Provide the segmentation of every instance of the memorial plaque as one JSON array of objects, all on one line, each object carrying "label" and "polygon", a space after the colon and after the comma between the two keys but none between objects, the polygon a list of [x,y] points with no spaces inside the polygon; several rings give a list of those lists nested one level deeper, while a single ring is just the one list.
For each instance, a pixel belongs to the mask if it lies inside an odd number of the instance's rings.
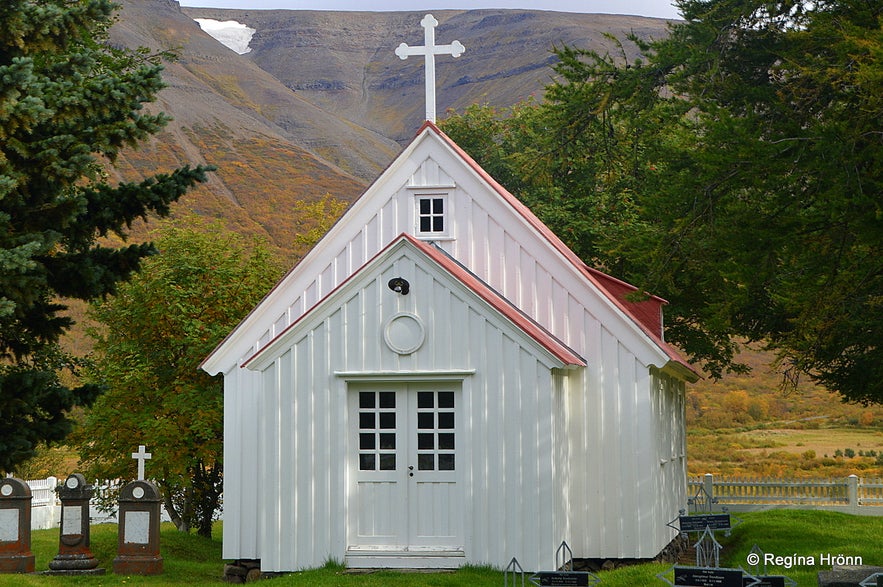
[{"label": "memorial plaque", "polygon": [[11,542],[18,541],[19,537],[19,511],[16,509],[5,509],[0,511],[0,542]]},{"label": "memorial plaque", "polygon": [[738,569],[712,568],[691,567],[675,567],[674,572],[674,584],[695,587],[743,587],[743,572]]},{"label": "memorial plaque", "polygon": [[132,544],[148,544],[150,541],[150,512],[146,511],[125,511],[124,534],[124,542]]},{"label": "memorial plaque", "polygon": [[63,514],[62,518],[62,534],[67,535],[78,535],[82,534],[82,509],[79,507],[67,507],[62,510]]},{"label": "memorial plaque", "polygon": [[542,571],[536,573],[532,579],[536,579],[540,582],[534,583],[542,587],[551,586],[574,587],[589,587],[589,572],[557,571]]},{"label": "memorial plaque", "polygon": [[702,532],[707,528],[714,530],[727,530],[731,528],[731,523],[730,514],[701,514],[697,515],[680,516],[679,521],[680,531],[685,533],[688,532]]}]

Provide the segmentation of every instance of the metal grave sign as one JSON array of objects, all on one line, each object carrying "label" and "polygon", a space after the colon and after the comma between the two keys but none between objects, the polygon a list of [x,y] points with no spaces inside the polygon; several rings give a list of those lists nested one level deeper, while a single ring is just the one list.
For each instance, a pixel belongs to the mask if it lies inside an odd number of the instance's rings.
[{"label": "metal grave sign", "polygon": [[590,573],[586,572],[572,571],[541,571],[534,574],[530,579],[534,584],[543,587],[549,586],[564,587],[588,587],[591,585],[589,581],[590,577]]},{"label": "metal grave sign", "polygon": [[679,525],[681,533],[698,532],[702,532],[707,528],[713,530],[729,530],[731,527],[731,517],[727,512],[722,514],[705,514],[685,515],[679,516]]},{"label": "metal grave sign", "polygon": [[[600,579],[592,573],[583,571],[573,571],[573,553],[566,541],[562,541],[556,552],[556,571],[539,571],[529,577],[529,581],[539,587],[590,587],[600,583]],[[518,565],[514,558],[512,562],[509,566]]]},{"label": "metal grave sign", "polygon": [[692,567],[682,567],[674,566],[674,586],[682,585],[696,587],[744,587],[743,578],[743,571],[739,569]]}]

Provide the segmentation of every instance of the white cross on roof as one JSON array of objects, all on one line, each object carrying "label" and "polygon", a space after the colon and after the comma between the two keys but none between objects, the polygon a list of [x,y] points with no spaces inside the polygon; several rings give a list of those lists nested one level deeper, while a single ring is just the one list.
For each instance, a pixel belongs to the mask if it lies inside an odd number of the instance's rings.
[{"label": "white cross on roof", "polygon": [[465,48],[458,40],[448,45],[435,45],[435,27],[439,24],[432,14],[428,14],[420,21],[425,30],[425,46],[410,47],[405,43],[401,43],[394,53],[403,60],[412,55],[425,55],[426,119],[434,123],[436,119],[435,63],[435,55],[449,54],[456,58],[464,52]]}]

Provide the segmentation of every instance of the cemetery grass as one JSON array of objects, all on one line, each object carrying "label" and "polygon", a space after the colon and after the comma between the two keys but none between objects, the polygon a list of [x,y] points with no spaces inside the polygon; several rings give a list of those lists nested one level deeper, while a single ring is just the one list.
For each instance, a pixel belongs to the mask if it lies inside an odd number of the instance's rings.
[{"label": "cemetery grass", "polygon": [[[879,538],[881,517],[853,516],[829,512],[789,510],[772,510],[735,515],[743,522],[734,528],[730,537],[718,536],[724,548],[721,554],[721,566],[748,568],[747,556],[755,544],[765,552],[784,557],[793,556],[814,557],[814,565],[768,566],[767,574],[783,574],[795,580],[799,586],[814,587],[817,583],[817,573],[831,567],[820,563],[821,555],[860,557],[865,565],[883,565],[883,542]],[[221,578],[224,562],[221,558],[221,524],[217,524],[212,539],[177,532],[171,524],[163,524],[161,543],[165,574],[153,577],[133,577],[112,574],[112,562],[117,548],[117,526],[113,524],[91,526],[92,551],[108,575],[93,577],[73,577],[0,575],[0,587],[82,585],[86,586],[191,585],[224,585]],[[389,571],[366,574],[345,574],[342,566],[330,562],[323,568],[285,575],[264,584],[280,587],[502,587],[504,574],[497,570],[479,567],[467,567],[455,573],[404,573]],[[670,564],[648,563],[597,573],[604,587],[666,586],[657,576],[670,568]],[[33,532],[32,545],[38,571],[46,569],[58,550],[58,529]]]},{"label": "cemetery grass", "polygon": [[[37,586],[49,587],[77,585],[111,586],[120,585],[134,586],[143,585],[197,585],[224,584],[221,580],[223,565],[221,558],[221,524],[216,524],[212,539],[178,532],[170,522],[161,525],[161,554],[164,560],[164,574],[151,577],[134,577],[112,574],[112,566],[118,544],[118,526],[114,524],[93,525],[90,530],[91,551],[99,563],[99,567],[107,570],[104,576],[86,576],[0,575],[0,587]],[[59,529],[33,531],[32,536],[32,551],[35,556],[35,567],[37,572],[48,570],[48,564],[58,553]]]},{"label": "cemetery grass", "polygon": [[864,565],[883,566],[883,542],[880,538],[883,518],[876,516],[855,516],[833,512],[777,509],[760,512],[732,514],[743,522],[732,529],[731,537],[722,537],[720,541],[724,548],[721,554],[721,566],[752,570],[746,560],[755,544],[765,553],[782,557],[779,565],[769,565],[766,570],[768,575],[785,575],[796,581],[799,586],[813,587],[817,585],[817,572],[831,569],[832,563],[823,561],[825,557],[860,557]]}]

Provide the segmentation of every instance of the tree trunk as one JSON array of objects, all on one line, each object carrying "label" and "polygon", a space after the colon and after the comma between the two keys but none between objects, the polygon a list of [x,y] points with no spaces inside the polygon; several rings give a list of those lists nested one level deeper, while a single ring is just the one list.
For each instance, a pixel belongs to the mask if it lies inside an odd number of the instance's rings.
[{"label": "tree trunk", "polygon": [[212,466],[206,467],[201,461],[194,473],[193,483],[195,496],[194,500],[195,522],[198,527],[197,533],[201,536],[211,538],[215,512],[219,509],[222,492],[222,464],[216,463]]},{"label": "tree trunk", "polygon": [[187,517],[180,514],[174,504],[172,497],[173,490],[167,485],[161,483],[163,489],[162,494],[163,504],[172,522],[178,531],[182,532],[189,533],[190,527]]}]

